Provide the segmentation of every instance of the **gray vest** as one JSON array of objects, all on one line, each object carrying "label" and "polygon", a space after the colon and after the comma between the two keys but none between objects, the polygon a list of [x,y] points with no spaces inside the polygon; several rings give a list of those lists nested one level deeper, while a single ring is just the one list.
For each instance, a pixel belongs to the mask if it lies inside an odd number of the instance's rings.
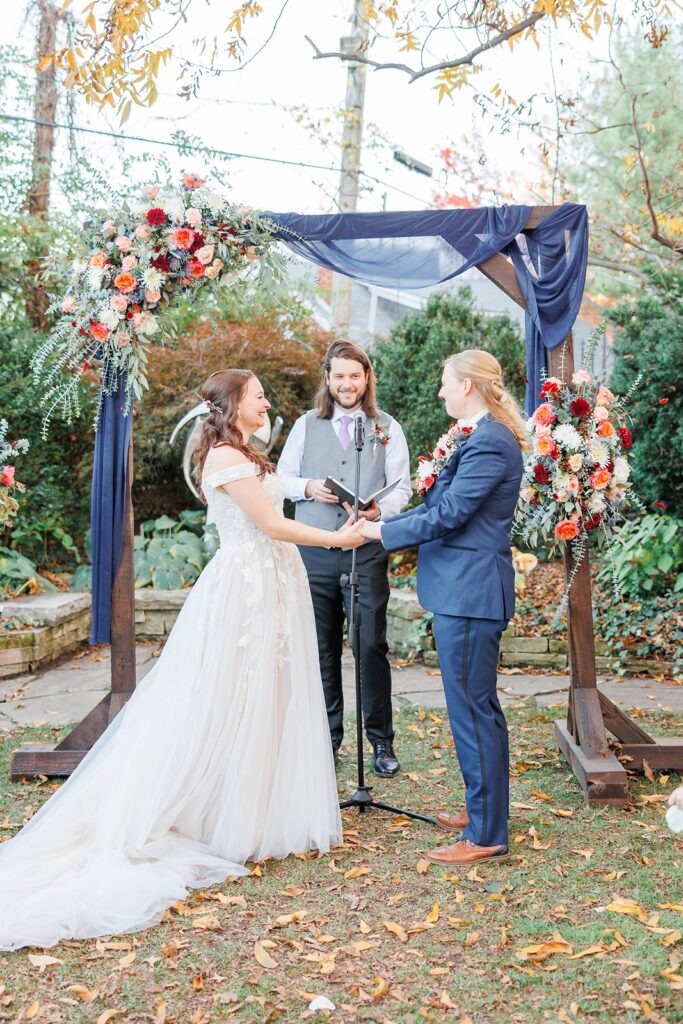
[{"label": "gray vest", "polygon": [[[320,418],[313,409],[306,414],[306,424],[305,443],[300,475],[309,479],[325,479],[328,475],[335,478],[353,491],[355,479],[355,465],[356,453],[353,439],[346,451],[342,448],[331,420]],[[376,422],[383,426],[389,419],[385,413],[379,412],[377,419],[364,419],[365,443],[361,454],[360,495],[364,499],[387,484],[385,469],[386,451],[384,444],[373,444],[374,429]],[[305,524],[328,530],[336,530],[349,517],[342,505],[327,504],[310,500],[300,500],[295,503],[295,518]]]}]

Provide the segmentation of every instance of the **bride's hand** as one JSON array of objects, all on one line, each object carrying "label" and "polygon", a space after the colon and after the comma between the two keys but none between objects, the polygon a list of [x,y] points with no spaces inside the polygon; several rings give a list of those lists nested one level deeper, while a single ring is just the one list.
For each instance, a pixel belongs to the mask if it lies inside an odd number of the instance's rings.
[{"label": "bride's hand", "polygon": [[372,521],[365,519],[361,519],[358,525],[363,536],[367,540],[381,540],[381,523],[378,521]]},{"label": "bride's hand", "polygon": [[336,538],[338,538],[338,546],[353,548],[362,546],[366,539],[361,532],[360,523],[352,523],[351,518],[343,527],[336,531]]}]

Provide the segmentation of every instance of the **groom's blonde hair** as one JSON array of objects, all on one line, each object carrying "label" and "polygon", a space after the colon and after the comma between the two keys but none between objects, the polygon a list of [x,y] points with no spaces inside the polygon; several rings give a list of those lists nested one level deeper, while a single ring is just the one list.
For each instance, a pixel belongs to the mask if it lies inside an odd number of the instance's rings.
[{"label": "groom's blonde hair", "polygon": [[504,385],[501,366],[495,357],[485,350],[471,349],[454,354],[447,359],[445,364],[459,380],[470,379],[494,419],[508,427],[514,435],[521,450],[525,451],[530,449],[525,423],[516,401]]}]

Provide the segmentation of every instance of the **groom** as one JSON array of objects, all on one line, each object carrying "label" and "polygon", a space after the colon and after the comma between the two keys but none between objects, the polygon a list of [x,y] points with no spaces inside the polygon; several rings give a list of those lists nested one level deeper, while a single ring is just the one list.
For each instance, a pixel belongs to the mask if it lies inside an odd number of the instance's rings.
[{"label": "groom", "polygon": [[[409,453],[401,425],[376,407],[376,378],[366,351],[349,341],[336,341],[329,347],[323,363],[321,381],[314,408],[294,422],[277,467],[288,498],[294,502],[296,520],[332,531],[344,524],[349,514],[323,482],[330,475],[353,490],[355,465],[354,430],[356,417],[363,420],[365,441],[361,456],[360,495],[370,495],[400,477],[400,482],[393,492],[359,514],[370,521],[399,513],[411,496]],[[374,750],[374,771],[381,776],[394,776],[401,768],[393,748],[394,736],[391,697],[391,672],[387,657],[386,614],[389,596],[388,557],[381,543],[371,542],[358,549],[357,565],[360,581],[360,652],[363,713],[367,737]],[[350,572],[352,551],[348,550],[301,547],[300,551],[307,570],[315,614],[320,666],[335,761],[343,736],[343,698],[341,663],[344,617],[350,614],[350,587],[340,587],[340,575]]]}]

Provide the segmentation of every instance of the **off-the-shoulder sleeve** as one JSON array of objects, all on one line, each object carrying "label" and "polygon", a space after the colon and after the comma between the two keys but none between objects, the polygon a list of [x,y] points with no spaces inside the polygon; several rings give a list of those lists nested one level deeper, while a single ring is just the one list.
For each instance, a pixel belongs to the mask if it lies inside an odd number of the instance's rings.
[{"label": "off-the-shoulder sleeve", "polygon": [[215,488],[225,484],[232,483],[258,474],[258,466],[252,462],[248,462],[234,466],[221,469],[202,478],[202,485],[208,485]]}]

